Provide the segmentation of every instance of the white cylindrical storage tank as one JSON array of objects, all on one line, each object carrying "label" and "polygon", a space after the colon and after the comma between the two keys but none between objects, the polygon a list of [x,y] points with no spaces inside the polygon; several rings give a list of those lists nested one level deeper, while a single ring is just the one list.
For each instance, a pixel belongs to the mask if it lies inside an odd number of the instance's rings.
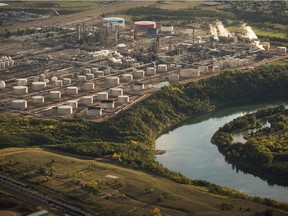
[{"label": "white cylindrical storage tank", "polygon": [[118,102],[122,104],[129,103],[129,96],[127,95],[121,95],[117,97]]},{"label": "white cylindrical storage tank", "polygon": [[32,99],[32,103],[35,104],[39,104],[44,103],[44,97],[42,96],[33,96]]},{"label": "white cylindrical storage tank", "polygon": [[2,80],[0,80],[0,89],[4,89],[6,87],[6,83]]},{"label": "white cylindrical storage tank", "polygon": [[54,76],[52,76],[51,80],[52,82],[56,82],[58,79],[58,77]]},{"label": "white cylindrical storage tank", "polygon": [[62,87],[63,85],[63,80],[56,80],[55,82],[55,86],[58,87]]},{"label": "white cylindrical storage tank", "polygon": [[58,106],[57,109],[57,113],[60,115],[67,115],[72,114],[73,111],[72,106],[66,105],[61,105],[63,106]]},{"label": "white cylindrical storage tank", "polygon": [[287,52],[287,48],[283,46],[281,47],[277,47],[277,52],[280,53],[286,53]]},{"label": "white cylindrical storage tank", "polygon": [[105,73],[104,75],[104,71],[98,71],[96,72],[95,73],[96,77],[104,77]]},{"label": "white cylindrical storage tank", "polygon": [[202,72],[204,74],[209,72],[208,67],[209,66],[198,66],[198,69],[202,75]]},{"label": "white cylindrical storage tank", "polygon": [[63,78],[63,84],[66,85],[70,85],[71,83],[71,79],[69,78]]},{"label": "white cylindrical storage tank", "polygon": [[45,82],[45,74],[41,74],[39,77],[39,81],[41,82]]},{"label": "white cylindrical storage tank", "polygon": [[81,99],[81,103],[85,105],[89,105],[93,104],[93,96],[83,96]]},{"label": "white cylindrical storage tank", "polygon": [[161,73],[162,72],[167,72],[167,65],[165,64],[159,64],[157,67],[157,72]]},{"label": "white cylindrical storage tank", "polygon": [[92,68],[91,69],[91,73],[94,73],[98,71],[98,68],[94,67]]},{"label": "white cylindrical storage tank", "polygon": [[168,76],[168,80],[174,82],[178,81],[179,79],[179,74],[171,74],[169,75]]},{"label": "white cylindrical storage tank", "polygon": [[165,26],[161,25],[160,30],[162,32],[173,32],[174,30],[173,26]]},{"label": "white cylindrical storage tank", "polygon": [[212,73],[216,73],[220,72],[220,68],[217,66],[212,66]]},{"label": "white cylindrical storage tank", "polygon": [[86,76],[84,75],[78,75],[78,80],[81,81],[86,81]]},{"label": "white cylindrical storage tank", "polygon": [[89,83],[91,82],[87,83],[84,83],[83,88],[86,92],[87,91],[94,90],[95,88],[95,84],[93,82]]},{"label": "white cylindrical storage tank", "polygon": [[113,77],[106,77],[106,79],[105,80],[107,85],[111,86],[115,86],[119,84],[119,77],[111,76]]},{"label": "white cylindrical storage tank", "polygon": [[69,95],[74,95],[78,94],[78,87],[73,86],[69,86],[68,88],[67,86],[66,93]]},{"label": "white cylindrical storage tank", "polygon": [[116,17],[105,17],[107,18],[103,18],[103,25],[107,27],[112,26],[113,29],[117,29],[124,28],[125,26],[125,20],[124,18]]},{"label": "white cylindrical storage tank", "polygon": [[200,71],[197,69],[182,69],[180,72],[180,76],[184,78],[192,78],[199,77],[200,75]]},{"label": "white cylindrical storage tank", "polygon": [[61,97],[61,92],[59,91],[50,91],[49,93],[49,97],[52,99],[60,99]]},{"label": "white cylindrical storage tank", "polygon": [[86,115],[89,116],[101,116],[102,114],[102,108],[98,107],[88,107],[87,110]]},{"label": "white cylindrical storage tank", "polygon": [[133,81],[133,75],[131,74],[123,74],[122,76],[122,80],[125,82],[129,82]]},{"label": "white cylindrical storage tank", "polygon": [[29,93],[28,92],[28,87],[26,86],[14,86],[13,89],[13,94],[17,95],[21,95]]},{"label": "white cylindrical storage tank", "polygon": [[146,74],[149,75],[155,75],[156,73],[156,68],[152,67],[148,67],[146,70]]},{"label": "white cylindrical storage tank", "polygon": [[25,100],[13,100],[11,105],[13,109],[26,109],[27,107],[27,101]]},{"label": "white cylindrical storage tank", "polygon": [[34,76],[33,78],[33,82],[38,82],[39,81],[39,77],[38,76]]},{"label": "white cylindrical storage tank", "polygon": [[86,75],[91,73],[91,69],[86,68],[86,70],[85,68],[83,74]]},{"label": "white cylindrical storage tank", "polygon": [[78,107],[78,100],[69,100],[71,101],[66,101],[66,105],[68,105],[72,107],[73,109],[77,109]]},{"label": "white cylindrical storage tank", "polygon": [[106,68],[105,70],[104,68],[104,74],[105,76],[110,75],[111,68],[110,70],[110,68]]},{"label": "white cylindrical storage tank", "polygon": [[101,100],[100,103],[100,108],[105,109],[113,109],[114,107],[114,101],[112,100]]},{"label": "white cylindrical storage tank", "polygon": [[91,74],[86,74],[86,76],[87,80],[91,80],[94,79],[94,74],[90,73]]},{"label": "white cylindrical storage tank", "polygon": [[16,79],[16,85],[19,86],[26,86],[27,84],[27,79],[25,78],[19,78],[21,79]]},{"label": "white cylindrical storage tank", "polygon": [[44,81],[47,85],[49,83],[49,79],[45,79]]},{"label": "white cylindrical storage tank", "polygon": [[111,95],[115,97],[122,95],[123,95],[123,89],[119,88],[112,88],[111,91]]},{"label": "white cylindrical storage tank", "polygon": [[32,82],[32,89],[35,91],[37,91],[45,89],[46,85],[46,84],[47,83],[43,82],[39,81],[41,82]]},{"label": "white cylindrical storage tank", "polygon": [[136,70],[134,73],[134,77],[137,78],[142,78],[146,75],[145,74],[144,70]]},{"label": "white cylindrical storage tank", "polygon": [[99,101],[104,100],[108,100],[108,92],[98,92],[97,95],[98,100],[101,100]]},{"label": "white cylindrical storage tank", "polygon": [[144,90],[145,86],[144,87],[144,83],[135,83],[133,86],[133,90],[140,91],[140,90]]}]

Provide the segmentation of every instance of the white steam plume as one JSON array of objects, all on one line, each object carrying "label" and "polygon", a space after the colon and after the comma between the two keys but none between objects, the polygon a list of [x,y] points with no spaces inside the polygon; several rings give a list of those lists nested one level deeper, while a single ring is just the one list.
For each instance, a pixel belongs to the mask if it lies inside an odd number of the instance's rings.
[{"label": "white steam plume", "polygon": [[209,24],[210,32],[211,35],[218,36],[217,28],[211,24]]},{"label": "white steam plume", "polygon": [[242,26],[243,28],[246,32],[245,37],[249,38],[250,40],[257,39],[258,39],[258,38],[254,31],[253,31],[251,26],[248,26],[244,23]]},{"label": "white steam plume", "polygon": [[230,37],[232,36],[230,32],[225,28],[221,21],[217,21],[216,24],[217,29],[218,27],[219,32],[219,36]]},{"label": "white steam plume", "polygon": [[262,50],[265,50],[263,46],[261,45],[259,40],[257,40],[258,38],[254,31],[253,31],[251,26],[248,26],[244,23],[242,26],[243,28],[246,32],[245,37],[246,37],[251,40],[255,40],[254,41],[255,46]]}]

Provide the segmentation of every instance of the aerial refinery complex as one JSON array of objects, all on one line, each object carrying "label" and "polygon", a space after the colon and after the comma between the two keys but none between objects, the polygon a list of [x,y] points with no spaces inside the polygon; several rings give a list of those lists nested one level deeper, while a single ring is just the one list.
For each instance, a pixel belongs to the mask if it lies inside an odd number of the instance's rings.
[{"label": "aerial refinery complex", "polygon": [[136,21],[126,20],[122,17],[95,17],[96,22],[92,24],[83,22],[57,26],[53,25],[37,26],[32,27],[35,33],[16,38],[22,46],[12,49],[6,48],[1,49],[0,64],[0,108],[2,112],[16,113],[24,115],[55,117],[55,116],[73,118],[104,119],[130,107],[158,90],[161,86],[180,81],[199,79],[218,74],[228,69],[245,69],[264,64],[266,59],[278,58],[287,54],[287,47],[270,46],[269,42],[259,41],[252,28],[244,23],[240,32],[229,32],[219,20],[209,24],[209,29],[205,30],[197,27],[185,28],[143,20]]}]

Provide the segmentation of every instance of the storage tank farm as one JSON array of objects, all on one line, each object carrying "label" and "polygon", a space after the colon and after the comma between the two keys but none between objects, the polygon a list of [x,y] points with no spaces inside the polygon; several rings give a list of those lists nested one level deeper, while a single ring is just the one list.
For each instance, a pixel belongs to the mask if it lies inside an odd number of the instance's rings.
[{"label": "storage tank farm", "polygon": [[[61,118],[107,118],[125,110],[159,90],[163,83],[187,82],[200,79],[219,74],[227,69],[232,70],[242,67],[247,68],[256,62],[258,53],[268,55],[283,56],[287,55],[287,47],[274,45],[256,38],[247,37],[243,32],[230,32],[219,22],[211,23],[210,34],[199,27],[193,27],[174,26],[166,22],[143,20],[132,20],[120,17],[104,17],[95,21],[78,24],[81,41],[71,42],[75,32],[71,31],[65,35],[64,41],[68,45],[60,49],[47,49],[43,52],[27,55],[24,60],[15,55],[11,55],[15,61],[9,56],[0,57],[0,108],[5,111],[19,114],[36,115]],[[22,62],[24,67],[30,64],[38,70],[28,73],[22,73]],[[92,45],[83,41],[88,38],[95,40]],[[147,33],[149,29],[157,29],[157,34]],[[58,37],[50,37],[48,41],[53,40],[58,43]],[[10,75],[15,69],[17,76]],[[104,39],[100,42],[96,41],[97,37]],[[74,27],[63,26],[66,30]],[[46,68],[46,63],[52,65]]]}]

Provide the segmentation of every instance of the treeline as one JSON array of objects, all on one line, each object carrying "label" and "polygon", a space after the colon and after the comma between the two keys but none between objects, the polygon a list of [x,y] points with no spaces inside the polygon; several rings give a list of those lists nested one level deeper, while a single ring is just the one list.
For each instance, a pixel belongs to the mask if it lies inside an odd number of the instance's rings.
[{"label": "treeline", "polygon": [[221,10],[220,10],[213,8],[191,8],[175,10],[163,9],[157,7],[151,6],[147,7],[142,7],[132,8],[125,11],[125,14],[132,16],[133,21],[142,20],[152,20],[156,21],[163,20],[189,20],[194,21],[199,17],[207,17],[217,19],[215,18],[228,19],[234,19],[236,18],[235,14]]},{"label": "treeline", "polygon": [[[288,178],[288,135],[287,131],[288,125],[288,111],[283,104],[281,106],[274,108],[262,109],[254,113],[237,118],[221,127],[213,136],[212,140],[218,147],[220,151],[225,157],[230,162],[238,168],[240,168],[245,171],[253,173],[269,181],[267,182],[281,184],[287,186]],[[246,136],[247,142],[245,143],[234,142],[232,137],[233,133],[244,130],[249,128],[258,128],[257,130],[252,132]],[[265,122],[269,122],[270,126],[260,126]]]}]

